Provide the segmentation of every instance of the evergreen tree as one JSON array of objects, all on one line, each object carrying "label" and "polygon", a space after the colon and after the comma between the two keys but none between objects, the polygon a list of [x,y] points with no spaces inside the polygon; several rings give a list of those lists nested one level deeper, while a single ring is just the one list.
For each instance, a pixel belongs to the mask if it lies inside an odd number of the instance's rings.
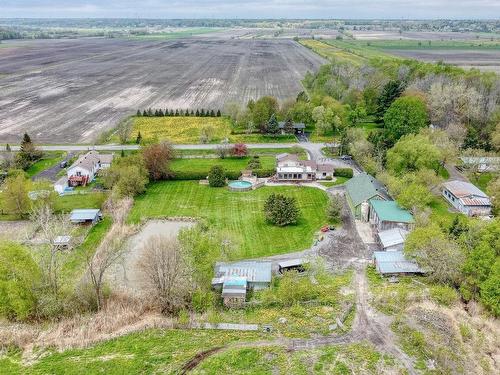
[{"label": "evergreen tree", "polygon": [[147,112],[145,109],[143,112],[143,116],[146,117],[148,116]]},{"label": "evergreen tree", "polygon": [[174,112],[172,108],[170,111],[170,116],[174,116]]},{"label": "evergreen tree", "polygon": [[142,136],[140,132],[141,131],[139,131],[136,138],[136,144],[140,144],[142,140]]},{"label": "evergreen tree", "polygon": [[6,144],[6,150],[7,152],[11,152],[11,146],[8,144]]},{"label": "evergreen tree", "polygon": [[198,109],[196,111],[196,117],[199,117],[200,115],[200,113]]},{"label": "evergreen tree", "polygon": [[211,187],[221,187],[225,186],[226,181],[226,176],[225,171],[223,167],[219,165],[214,165],[210,170],[208,175],[209,185]]},{"label": "evergreen tree", "polygon": [[387,110],[396,99],[400,96],[404,89],[404,85],[401,81],[397,80],[390,81],[384,86],[380,95],[377,99],[377,107],[375,115],[378,122],[382,122],[384,115]]},{"label": "evergreen tree", "polygon": [[136,116],[139,117],[143,116],[142,115],[141,111],[139,110],[137,110]]},{"label": "evergreen tree", "polygon": [[210,112],[210,116],[213,117],[215,117],[215,113],[214,110],[211,110]]},{"label": "evergreen tree", "polygon": [[162,110],[161,108],[158,112],[158,116],[163,117],[164,115],[163,111]]},{"label": "evergreen tree", "polygon": [[196,115],[194,114],[194,110],[191,110],[191,116],[192,116]]},{"label": "evergreen tree", "polygon": [[159,111],[157,110],[156,109],[154,113],[155,117],[158,117],[159,115]]},{"label": "evergreen tree", "polygon": [[221,111],[219,110],[217,110],[216,116],[219,117],[221,117]]},{"label": "evergreen tree", "polygon": [[279,125],[275,115],[274,113],[269,120],[267,124],[267,133],[272,134],[277,134],[279,131]]},{"label": "evergreen tree", "polygon": [[189,110],[190,109],[186,109],[185,114],[186,118],[187,117],[190,115]]},{"label": "evergreen tree", "polygon": [[201,117],[205,117],[205,112],[203,108],[202,107],[200,114]]},{"label": "evergreen tree", "polygon": [[126,156],[125,155],[124,149],[121,149],[121,156],[122,158]]},{"label": "evergreen tree", "polygon": [[292,197],[288,197],[281,194],[271,194],[267,199],[265,203],[264,210],[265,216],[268,221],[273,224],[279,226],[285,226],[290,224],[294,224],[297,222],[300,211],[298,210],[296,199]]},{"label": "evergreen tree", "polygon": [[153,116],[153,112],[151,108],[149,108],[148,111],[148,116],[152,117]]},{"label": "evergreen tree", "polygon": [[180,110],[176,109],[175,114],[175,116],[179,116],[179,111]]}]

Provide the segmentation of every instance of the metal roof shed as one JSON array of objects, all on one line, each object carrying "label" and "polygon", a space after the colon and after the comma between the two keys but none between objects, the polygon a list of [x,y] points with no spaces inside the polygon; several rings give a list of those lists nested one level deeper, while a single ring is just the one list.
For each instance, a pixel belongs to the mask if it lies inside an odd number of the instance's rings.
[{"label": "metal roof shed", "polygon": [[101,219],[102,217],[101,211],[98,209],[76,209],[71,212],[70,219],[71,223],[86,223],[90,222],[95,223]]},{"label": "metal roof shed", "polygon": [[411,213],[405,210],[398,205],[397,202],[393,201],[371,200],[370,203],[374,211],[377,215],[380,221],[387,221],[401,223],[413,223],[414,219]]},{"label": "metal roof shed", "polygon": [[382,248],[387,251],[402,250],[406,237],[408,233],[407,231],[400,228],[391,229],[379,232],[378,235],[379,242]]},{"label": "metal roof shed", "polygon": [[408,260],[405,256],[402,251],[396,251],[384,252],[376,251],[373,256],[376,268],[379,273],[383,275],[411,274],[415,274],[424,273],[424,272],[414,261]]}]

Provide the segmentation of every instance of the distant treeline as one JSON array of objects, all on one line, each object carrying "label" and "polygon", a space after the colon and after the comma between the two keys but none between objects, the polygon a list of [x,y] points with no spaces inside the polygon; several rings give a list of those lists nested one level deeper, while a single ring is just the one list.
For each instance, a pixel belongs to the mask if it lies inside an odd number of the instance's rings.
[{"label": "distant treeline", "polygon": [[142,110],[137,110],[136,116],[141,117],[168,117],[183,116],[187,117],[191,116],[196,117],[221,117],[222,115],[220,110],[215,111],[215,110],[196,109],[196,111],[192,109],[191,110],[187,109],[186,110],[180,109],[172,110],[174,109],[153,109],[149,108],[149,109],[141,111]]}]

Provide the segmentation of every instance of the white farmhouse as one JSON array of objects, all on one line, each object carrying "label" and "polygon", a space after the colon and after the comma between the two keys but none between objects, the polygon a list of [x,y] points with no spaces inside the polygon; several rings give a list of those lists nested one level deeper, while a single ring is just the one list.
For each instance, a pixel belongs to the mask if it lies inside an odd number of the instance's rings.
[{"label": "white farmhouse", "polygon": [[276,156],[277,161],[276,178],[279,181],[289,181],[300,182],[313,181],[317,179],[324,179],[333,178],[334,168],[332,164],[318,164],[314,161],[310,160],[299,160],[298,155],[283,153]]},{"label": "white farmhouse", "polygon": [[90,151],[87,153],[79,157],[75,163],[68,168],[67,173],[68,182],[70,186],[86,185],[92,181],[93,181],[99,170],[109,168],[113,158],[113,154],[105,154],[101,155],[96,151]]},{"label": "white farmhouse", "polygon": [[489,198],[487,195],[474,185],[470,183],[462,181],[455,180],[453,181],[445,182],[443,185],[443,191],[442,193],[445,199],[454,207],[459,211],[469,216],[486,216],[490,215],[492,206]]}]

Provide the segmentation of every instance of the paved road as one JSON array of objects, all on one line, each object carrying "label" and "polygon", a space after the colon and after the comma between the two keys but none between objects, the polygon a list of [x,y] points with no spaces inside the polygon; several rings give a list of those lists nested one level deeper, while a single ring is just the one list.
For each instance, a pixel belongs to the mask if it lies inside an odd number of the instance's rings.
[{"label": "paved road", "polygon": [[[36,147],[44,151],[87,151],[91,150],[104,151],[138,150],[141,146],[137,145],[121,145],[117,144],[97,145],[78,145],[41,145]],[[174,145],[174,149],[185,150],[215,150],[220,144],[186,144],[184,145]],[[251,149],[260,148],[273,148],[277,149],[282,148],[290,148],[300,144],[294,143],[280,143],[276,144],[268,143],[263,143],[259,144],[247,144],[247,147]],[[19,151],[20,145],[11,145],[11,149],[14,151]],[[5,151],[5,146],[0,146],[0,151]]]}]

